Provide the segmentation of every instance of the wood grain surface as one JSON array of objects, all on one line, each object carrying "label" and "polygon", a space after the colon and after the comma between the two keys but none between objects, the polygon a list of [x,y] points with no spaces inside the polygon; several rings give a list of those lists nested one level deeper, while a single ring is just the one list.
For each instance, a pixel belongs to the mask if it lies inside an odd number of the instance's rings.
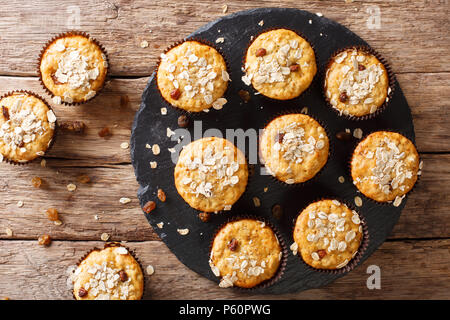
[{"label": "wood grain surface", "polygon": [[[450,73],[449,4],[447,0],[407,1],[300,1],[296,0],[232,1],[199,0],[194,2],[170,1],[66,1],[62,4],[51,0],[29,2],[0,0],[0,94],[16,89],[32,90],[51,101],[40,85],[36,75],[37,56],[44,43],[53,36],[73,28],[88,32],[105,46],[111,62],[111,76],[102,94],[90,103],[77,107],[53,106],[59,121],[83,121],[88,127],[83,135],[60,131],[54,146],[46,158],[46,167],[41,167],[39,161],[25,166],[0,165],[0,295],[15,299],[71,299],[71,294],[67,287],[65,269],[76,262],[83,253],[95,246],[101,246],[100,235],[106,232],[116,241],[127,241],[127,245],[135,250],[145,268],[149,263],[155,267],[155,275],[146,278],[146,299],[234,299],[253,298],[290,299],[407,299],[450,298],[450,221],[449,217],[450,205],[450,126],[449,122],[450,92]],[[344,25],[367,41],[390,62],[412,110],[418,148],[424,161],[423,176],[411,195],[399,221],[387,242],[359,268],[329,286],[300,293],[280,296],[262,296],[221,289],[214,283],[195,274],[178,261],[152,231],[139,206],[136,194],[138,187],[130,161],[129,149],[121,149],[121,143],[129,141],[131,124],[139,106],[142,91],[155,68],[157,57],[167,45],[187,35],[206,23],[224,15],[222,5],[229,5],[227,14],[257,7],[292,7],[317,12]],[[368,265],[379,265],[382,273],[381,290],[369,290],[366,286]],[[43,211],[50,207],[58,208],[63,225],[57,226],[47,220]],[[55,241],[47,248],[39,246],[36,239],[43,233],[50,234]],[[38,190],[31,185],[31,178],[40,176],[45,183]],[[111,128],[112,136],[102,139],[97,132],[105,127]],[[372,18],[379,10],[380,28],[372,27]],[[76,179],[81,175],[89,175],[91,183],[83,184]],[[132,202],[124,205],[118,202],[121,197],[129,197]],[[70,193],[65,186],[74,182],[78,188]],[[140,48],[143,40],[148,41],[149,47]],[[17,201],[23,201],[23,207],[17,207]],[[12,230],[13,236],[7,235],[6,229]]]}]

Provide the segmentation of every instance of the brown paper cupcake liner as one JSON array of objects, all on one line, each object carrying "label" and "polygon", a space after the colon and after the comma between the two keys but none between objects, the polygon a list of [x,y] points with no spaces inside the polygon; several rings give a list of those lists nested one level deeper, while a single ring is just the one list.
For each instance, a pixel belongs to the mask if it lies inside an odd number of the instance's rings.
[{"label": "brown paper cupcake liner", "polygon": [[82,36],[90,40],[96,44],[100,49],[106,58],[107,65],[107,72],[104,81],[102,85],[96,92],[95,96],[87,100],[80,102],[75,102],[69,103],[62,100],[61,104],[68,106],[82,105],[89,102],[93,100],[98,96],[105,86],[109,79],[108,76],[110,65],[109,58],[106,50],[102,44],[96,39],[92,37],[88,34],[84,32],[80,31],[73,30],[62,33],[55,36],[45,43],[44,47],[41,50],[38,58],[37,67],[37,73],[39,77],[39,81],[45,90],[53,99],[56,95],[47,88],[44,83],[42,79],[42,75],[40,69],[41,62],[44,54],[47,48],[53,43],[57,40],[69,36],[74,36],[72,35]]},{"label": "brown paper cupcake liner", "polygon": [[[388,206],[393,206],[394,200],[386,202],[381,202],[368,197],[361,192],[356,186],[353,182],[351,171],[351,164],[353,156],[353,152],[349,157],[347,164],[349,178],[353,185],[358,196],[362,196],[366,199],[372,203],[377,205]],[[417,151],[418,149],[416,143],[407,137],[404,133],[389,129],[383,129],[374,131],[365,134],[360,140],[353,142],[353,151],[357,146],[357,145],[367,138],[371,134],[378,131],[383,131],[395,133],[400,134],[412,142]],[[421,177],[418,173],[417,179],[413,186],[407,193],[403,195],[404,197],[401,202],[406,201],[409,196],[415,191]],[[422,160],[418,151],[419,161],[419,165]],[[421,171],[420,167],[418,171]]]},{"label": "brown paper cupcake liner", "polygon": [[[359,121],[372,119],[378,116],[385,110],[392,98],[396,87],[396,83],[395,76],[387,60],[380,55],[377,51],[368,46],[362,45],[352,46],[345,47],[334,52],[329,59],[325,66],[324,70],[321,71],[320,79],[322,83],[322,95],[326,102],[329,107],[338,115],[347,119]],[[348,114],[344,114],[339,110],[332,106],[329,100],[326,95],[325,84],[326,75],[329,68],[333,62],[334,58],[342,52],[354,49],[359,50],[374,56],[382,63],[386,70],[389,80],[388,93],[386,98],[382,105],[378,107],[376,111],[372,113],[366,115],[360,116],[355,116]]]},{"label": "brown paper cupcake liner", "polygon": [[[143,283],[144,281],[142,297],[141,296],[141,301],[145,294],[145,274],[144,270],[140,261],[137,257],[135,252],[122,244],[123,243],[117,242],[105,242],[103,249],[95,247],[85,253],[78,261],[76,265],[77,269],[83,261],[89,256],[89,254],[95,251],[100,251],[107,248],[112,247],[122,247],[126,248],[136,261],[141,269],[141,271],[143,275]],[[74,289],[72,289],[72,296],[74,300],[77,300],[74,293]]]},{"label": "brown paper cupcake liner", "polygon": [[295,228],[296,222],[299,216],[307,206],[313,203],[324,200],[336,200],[347,206],[351,210],[357,212],[360,219],[360,225],[362,225],[363,229],[361,242],[357,252],[353,257],[344,267],[337,269],[323,269],[315,268],[306,263],[303,259],[299,251],[296,255],[308,269],[319,272],[323,273],[332,274],[345,274],[353,270],[358,264],[366,251],[369,244],[369,236],[368,227],[364,217],[361,214],[354,206],[343,200],[337,197],[333,197],[322,197],[308,203],[305,207],[301,209],[299,213],[295,219],[292,228],[291,235],[293,235]]},{"label": "brown paper cupcake liner", "polygon": [[[20,162],[11,160],[7,158],[4,157],[3,162],[13,165],[24,166],[22,165],[27,165],[43,157],[50,151],[54,144],[57,137],[58,129],[58,120],[56,120],[54,124],[54,131],[53,136],[43,156],[38,156],[32,160]],[[0,101],[1,100],[6,97],[10,96],[17,93],[21,93],[30,95],[35,97],[41,100],[48,108],[50,110],[56,115],[56,114],[53,109],[47,102],[43,97],[31,91],[27,90],[14,90],[6,93],[0,97]]]},{"label": "brown paper cupcake liner", "polygon": [[249,42],[245,50],[242,60],[242,69],[245,70],[246,59],[247,53],[249,48],[255,40],[257,38],[262,34],[271,31],[282,29],[288,30],[293,32],[308,42],[314,52],[315,57],[316,69],[316,73],[311,81],[310,85],[302,92],[298,96],[291,99],[284,100],[280,100],[268,97],[261,93],[253,87],[253,84],[245,87],[251,87],[258,95],[262,96],[270,101],[283,102],[293,101],[294,100],[309,94],[311,91],[315,81],[319,73],[319,67],[317,61],[317,53],[315,47],[311,41],[300,31],[289,28],[282,26],[276,27],[267,28],[257,33],[253,37]]},{"label": "brown paper cupcake liner", "polygon": [[[157,74],[162,60],[160,55],[158,58],[156,67],[155,76],[154,78],[158,93],[165,105],[175,109],[194,120],[199,118],[205,114],[207,114],[212,111],[221,111],[219,110],[215,110],[212,106],[207,109],[209,111],[204,111],[194,112],[183,109],[172,104],[164,98],[158,86],[157,79]],[[210,41],[195,37],[189,37],[184,39],[176,41],[165,49],[163,53],[166,54],[172,49],[188,41],[194,41],[211,47],[215,49],[223,58],[226,66],[226,70],[229,75],[231,82],[232,75],[230,66],[229,62],[224,53],[221,49]],[[222,97],[226,98],[225,97],[229,90],[229,85],[227,82],[227,87]],[[226,103],[222,108],[226,108]]]},{"label": "brown paper cupcake liner", "polygon": [[[236,290],[243,292],[251,292],[259,289],[263,289],[271,286],[281,279],[284,274],[287,262],[288,254],[288,250],[286,244],[282,235],[278,229],[267,218],[254,215],[238,215],[228,219],[216,229],[211,239],[209,247],[209,251],[208,259],[210,259],[213,243],[219,231],[229,223],[245,219],[250,219],[260,221],[264,223],[271,228],[275,235],[281,248],[282,256],[279,266],[275,274],[269,279],[262,282],[255,286],[250,288],[245,288],[236,286],[230,287]],[[221,276],[216,278],[221,279]]]},{"label": "brown paper cupcake liner", "polygon": [[301,183],[297,183],[289,184],[276,178],[274,175],[270,174],[266,167],[264,163],[262,163],[263,159],[262,155],[259,148],[262,135],[261,134],[258,140],[258,155],[261,160],[261,165],[264,166],[269,174],[268,175],[271,179],[280,185],[284,187],[291,188],[295,188],[301,186],[309,185],[309,184],[317,182],[317,181],[323,172],[328,166],[330,162],[330,158],[334,155],[334,147],[333,140],[329,138],[331,137],[330,132],[326,125],[320,120],[315,117],[308,114],[295,109],[292,109],[279,112],[269,120],[265,124],[263,130],[268,126],[270,122],[279,117],[290,114],[304,114],[310,117],[316,121],[324,129],[329,141],[329,148],[327,161],[319,171],[310,179]]}]

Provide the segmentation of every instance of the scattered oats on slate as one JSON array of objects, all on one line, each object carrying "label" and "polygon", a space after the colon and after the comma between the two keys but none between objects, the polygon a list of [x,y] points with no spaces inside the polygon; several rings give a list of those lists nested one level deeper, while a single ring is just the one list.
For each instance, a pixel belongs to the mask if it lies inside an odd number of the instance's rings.
[{"label": "scattered oats on slate", "polygon": [[184,235],[183,236],[188,234],[189,233],[189,229],[187,228],[183,229],[177,229],[177,231],[180,235]]}]

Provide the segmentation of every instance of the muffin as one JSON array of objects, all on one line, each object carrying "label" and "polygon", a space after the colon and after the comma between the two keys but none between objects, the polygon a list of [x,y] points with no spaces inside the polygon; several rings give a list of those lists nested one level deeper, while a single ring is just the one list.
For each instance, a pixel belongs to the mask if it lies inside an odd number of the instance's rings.
[{"label": "muffin", "polygon": [[394,200],[394,205],[398,206],[403,198],[413,187],[418,178],[420,162],[418,153],[413,143],[408,139],[399,133],[383,131],[379,131],[370,134],[358,144],[353,153],[351,161],[351,174],[353,182],[360,192],[369,198],[379,202],[386,202]]},{"label": "muffin", "polygon": [[237,201],[246,189],[248,177],[248,168],[246,160],[242,152],[226,139],[214,137],[207,137],[192,142],[185,147],[181,152],[174,171],[175,185],[178,192],[182,197],[192,208],[206,212],[217,212],[223,210],[230,210],[232,205]]},{"label": "muffin", "polygon": [[44,86],[53,97],[53,102],[59,104],[63,102],[68,104],[85,102],[93,98],[100,90],[103,86],[105,81],[108,68],[107,58],[102,48],[91,38],[87,35],[80,33],[70,32],[56,38],[48,44],[41,53],[39,70],[41,80]]},{"label": "muffin", "polygon": [[139,264],[133,256],[125,247],[117,246],[108,246],[101,250],[95,249],[88,254],[80,263],[72,276],[73,286],[73,294],[76,300],[141,300],[144,289],[144,278],[143,273]]},{"label": "muffin", "polygon": [[340,115],[359,117],[369,115],[374,113],[388,100],[388,96],[390,92],[389,83],[390,81],[388,73],[384,65],[372,54],[362,49],[354,48],[350,48],[341,52],[331,59],[326,72],[324,87],[326,97],[331,106],[338,111]]},{"label": "muffin", "polygon": [[0,107],[1,111],[0,118],[0,161],[4,160],[16,163],[25,163],[31,161],[40,156],[43,156],[50,146],[54,137],[55,131],[56,116],[43,99],[31,93],[16,91],[0,98]]},{"label": "muffin", "polygon": [[157,70],[157,86],[163,98],[169,103],[174,106],[189,112],[209,111],[209,108],[221,109],[227,101],[223,96],[228,86],[229,77],[225,60],[222,56],[214,47],[190,39],[169,49],[166,53],[161,55],[161,60]]},{"label": "muffin", "polygon": [[309,87],[316,73],[317,69],[314,51],[309,43],[303,38],[293,31],[284,29],[277,29],[262,33],[251,43],[246,53],[244,69],[245,73],[241,80],[247,85],[252,84],[257,91],[267,97],[279,100],[286,100],[296,98]]},{"label": "muffin", "polygon": [[272,229],[263,222],[248,218],[226,223],[216,235],[213,242],[211,250],[209,264],[214,275],[221,278],[219,286],[224,288],[234,286],[245,288],[251,288],[274,277],[279,268],[282,256],[282,249],[275,234]]},{"label": "muffin", "polygon": [[329,141],[325,129],[314,119],[304,114],[287,114],[276,118],[269,123],[265,128],[260,139],[260,155],[267,171],[277,179],[288,184],[301,183],[313,178],[322,168],[327,162],[329,151]]},{"label": "muffin", "polygon": [[327,199],[312,203],[305,208],[297,218],[293,234],[294,240],[294,245],[301,255],[305,263],[316,269],[340,269],[347,265],[350,261],[357,253],[363,238],[363,228],[358,213],[350,209],[344,204],[336,200],[331,200]]}]

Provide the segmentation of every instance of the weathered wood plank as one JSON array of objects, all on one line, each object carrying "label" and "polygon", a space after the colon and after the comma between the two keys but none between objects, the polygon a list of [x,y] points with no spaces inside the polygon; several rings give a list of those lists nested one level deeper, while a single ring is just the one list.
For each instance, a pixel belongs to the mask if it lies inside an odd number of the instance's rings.
[{"label": "weathered wood plank", "polygon": [[[126,244],[135,252],[145,268],[149,263],[155,267],[155,273],[150,277],[146,275],[146,284],[145,299],[322,299],[447,299],[450,288],[449,263],[450,240],[391,242],[386,243],[360,267],[334,283],[323,288],[310,290],[298,293],[279,296],[271,295],[254,295],[231,289],[222,289],[216,284],[198,275],[182,265],[160,241],[150,241]],[[0,241],[0,297],[6,296],[12,299],[72,299],[71,293],[66,287],[66,271],[69,266],[75,264],[80,257],[94,246],[102,247],[100,242],[77,242],[55,241],[49,248],[39,247],[35,241]],[[369,290],[365,284],[369,275],[365,272],[370,265],[378,265],[381,270],[381,290]]]},{"label": "weathered wood plank", "polygon": [[[105,232],[111,235],[113,240],[141,241],[158,239],[147,222],[139,206],[136,194],[138,186],[131,165],[108,165],[104,167],[79,167],[79,161],[48,159],[46,168],[42,168],[38,163],[22,167],[2,165],[0,171],[0,204],[2,215],[0,222],[0,239],[37,239],[40,234],[47,233],[56,239],[71,240],[99,240],[101,234]],[[425,154],[423,174],[417,187],[411,195],[391,238],[435,238],[450,237],[450,219],[448,219],[448,210],[450,203],[448,188],[450,181],[449,155]],[[61,219],[64,225],[56,226],[46,218],[44,211],[50,207],[56,207],[61,213]],[[43,188],[35,189],[31,184],[31,179],[35,176],[42,177],[46,184]],[[89,175],[93,181],[89,184],[77,183],[77,176],[82,174]],[[73,192],[69,192],[66,187],[68,183],[75,183],[78,188]],[[121,197],[128,197],[133,201],[125,205],[118,202]],[[5,232],[6,227],[14,231],[13,237],[8,237]],[[22,208],[16,207],[19,200],[25,202]],[[94,215],[99,215],[99,220],[94,220]],[[172,194],[167,194],[168,199]]]},{"label": "weathered wood plank", "polygon": [[[149,78],[144,77],[137,79],[112,79],[106,86],[103,92],[90,103],[76,107],[54,106],[58,119],[62,121],[71,120],[80,120],[86,123],[87,127],[86,134],[82,136],[66,133],[59,134],[57,141],[48,156],[53,157],[82,160],[92,164],[109,164],[130,162],[129,152],[120,149],[120,144],[125,141],[129,141],[131,124],[135,113],[139,108],[142,92]],[[450,93],[447,89],[450,79],[450,72],[435,74],[431,73],[423,74],[408,73],[398,75],[398,79],[411,108],[413,115],[419,151],[424,152],[450,152],[450,124],[447,120],[450,116]],[[40,85],[36,78],[0,77],[1,94],[16,89],[27,89],[37,92],[51,101]],[[98,132],[106,126],[110,128],[113,135],[107,139],[98,137]],[[122,96],[127,96],[130,100],[126,107],[121,106],[120,100]],[[174,111],[168,107],[169,113]]]},{"label": "weathered wood plank", "polygon": [[[325,16],[342,24],[357,33],[383,54],[391,63],[395,72],[435,72],[450,71],[450,63],[447,57],[450,47],[450,40],[448,36],[448,19],[449,7],[447,1],[399,1],[395,0],[345,3],[345,1],[335,1],[331,4],[324,1],[309,1],[285,0],[280,4],[278,0],[244,1],[235,0],[219,1],[200,0],[193,2],[182,2],[174,0],[154,1],[137,0],[105,1],[83,1],[75,0],[65,1],[63,5],[55,6],[53,0],[42,0],[33,2],[9,1],[2,3],[0,17],[0,75],[35,75],[37,57],[44,43],[52,36],[71,29],[77,29],[88,32],[102,42],[109,53],[111,64],[111,75],[150,75],[154,69],[157,58],[163,48],[194,31],[201,26],[223,15],[222,6],[225,2],[228,6],[228,13],[259,7],[290,7],[308,10],[312,12],[322,12]],[[149,41],[150,47],[140,48],[141,40]]]}]

